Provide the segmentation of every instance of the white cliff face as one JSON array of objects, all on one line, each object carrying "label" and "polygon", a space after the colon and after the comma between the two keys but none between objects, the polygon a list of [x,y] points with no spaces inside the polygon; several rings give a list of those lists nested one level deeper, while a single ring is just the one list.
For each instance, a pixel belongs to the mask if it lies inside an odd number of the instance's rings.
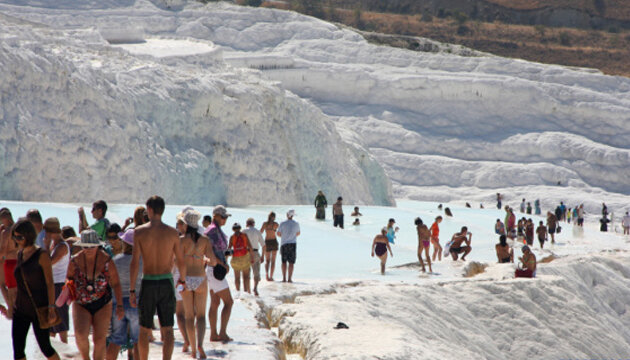
[{"label": "white cliff face", "polygon": [[[555,187],[552,197],[541,199],[546,207],[564,199],[580,202],[579,193],[599,193],[603,202],[619,204],[627,202],[623,194],[630,193],[628,162],[630,146],[626,139],[630,134],[630,79],[606,76],[596,71],[540,64],[482,54],[455,47],[439,52],[424,53],[368,44],[359,34],[322,21],[290,12],[238,6],[222,3],[203,4],[183,1],[113,1],[71,9],[64,5],[43,7],[33,1],[29,7],[15,0],[7,0],[0,7],[0,12],[68,31],[95,27],[106,39],[121,24],[130,24],[121,31],[132,40],[144,35],[148,43],[123,46],[135,58],[169,72],[186,72],[185,67],[199,65],[214,76],[213,83],[238,82],[245,78],[283,93],[278,86],[296,95],[286,95],[282,107],[307,99],[328,116],[314,115],[316,119],[333,119],[336,128],[327,130],[340,135],[352,153],[348,158],[369,160],[350,161],[344,170],[369,182],[353,189],[327,185],[343,173],[336,170],[327,175],[295,176],[303,182],[286,181],[277,191],[305,194],[320,186],[331,196],[352,194],[353,199],[364,202],[391,203],[388,184],[379,182],[383,174],[373,159],[386,169],[386,175],[393,183],[396,196],[423,200],[492,202],[496,191],[504,192],[507,200],[540,197],[540,187]],[[179,108],[153,103],[151,94],[131,107],[142,108],[156,122],[165,114],[200,114],[208,109],[208,103],[178,99]],[[178,39],[182,41],[212,42],[217,48],[202,55],[176,56],[181,50],[160,50],[150,45],[153,39]],[[167,99],[179,96],[179,90],[166,91],[164,80],[155,90],[148,79],[152,70],[144,69],[123,75],[119,70],[108,71],[133,83],[137,73],[146,72],[143,87],[168,94]],[[225,178],[231,171],[214,154],[207,172]],[[203,76],[193,75],[194,81],[170,86],[172,90],[185,85],[185,98],[201,86]],[[286,162],[275,169],[303,169],[303,162]],[[236,91],[244,102],[252,101],[251,95]],[[313,195],[292,196],[302,202]],[[224,67],[217,54],[234,67]],[[242,177],[230,184],[248,184]],[[592,213],[598,210],[595,202],[587,209]],[[262,73],[234,69],[257,68]],[[236,111],[226,104],[224,109],[231,114]],[[199,151],[207,157],[211,150]],[[309,170],[319,174],[314,164]],[[627,210],[626,204],[616,210]],[[217,79],[216,71],[224,74]]]},{"label": "white cliff face", "polygon": [[313,105],[261,78],[256,71],[229,67],[222,62],[219,50],[210,41],[199,45],[201,54],[185,54],[191,58],[135,55],[109,45],[95,29],[63,30],[28,24],[2,15],[0,24],[3,30],[0,46],[1,82],[0,139],[2,183],[0,189],[0,198],[51,201],[89,201],[98,197],[114,202],[141,202],[154,193],[162,194],[171,203],[227,203],[233,205],[264,203],[310,203],[317,190],[322,189],[331,196],[342,194],[352,202],[363,203],[392,204],[391,185],[382,170],[366,152],[343,142],[333,123]]}]

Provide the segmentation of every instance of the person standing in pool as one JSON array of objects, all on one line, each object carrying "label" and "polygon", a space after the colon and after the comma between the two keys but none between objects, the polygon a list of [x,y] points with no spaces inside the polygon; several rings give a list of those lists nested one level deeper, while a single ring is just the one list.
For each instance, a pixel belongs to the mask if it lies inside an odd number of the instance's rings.
[{"label": "person standing in pool", "polygon": [[425,254],[429,269],[432,274],[431,259],[429,254],[430,240],[431,234],[428,228],[419,217],[414,220],[417,229],[418,241],[418,258],[423,272],[426,271],[422,256],[423,251]]},{"label": "person standing in pool", "polygon": [[387,233],[388,241],[393,244],[395,243],[396,233],[399,229],[398,227],[394,227],[395,221],[395,219],[391,218],[390,218],[387,225]]},{"label": "person standing in pool", "polygon": [[[146,208],[150,222],[136,228],[134,232],[134,243],[130,268],[130,305],[139,307],[139,321],[141,328],[138,342],[140,358],[144,360],[148,360],[149,350],[149,337],[153,323],[153,317],[157,310],[163,343],[162,347],[163,359],[170,359],[172,355],[174,346],[174,338],[173,329],[176,300],[172,274],[172,262],[175,257],[180,276],[177,284],[186,287],[186,268],[180,243],[178,231],[162,222],[162,217],[165,207],[165,201],[160,196],[153,196],[146,201]],[[139,272],[140,258],[142,258],[143,274],[139,301],[136,303],[136,280]]]},{"label": "person standing in pool", "polygon": [[[281,237],[282,246],[281,244],[281,256],[282,264],[283,282],[292,282],[292,278],[294,267],[296,260],[296,250],[297,238],[300,234],[300,225],[292,218],[296,215],[295,210],[291,209],[286,213],[287,219],[280,224],[276,233]],[[287,269],[288,271],[288,281],[287,278]]]},{"label": "person standing in pool", "polygon": [[385,271],[388,250],[390,254],[393,258],[393,254],[389,242],[387,235],[387,228],[383,228],[380,234],[375,237],[373,241],[372,246],[371,256],[374,257],[376,253],[376,255],[380,260],[381,275],[384,275]]},{"label": "person standing in pool", "polygon": [[316,219],[320,220],[324,220],[325,218],[325,209],[327,206],[327,202],[326,198],[324,194],[320,189],[314,201],[314,205],[316,209]]},{"label": "person standing in pool", "polygon": [[264,257],[266,260],[265,264],[266,278],[267,281],[274,281],[273,276],[275,268],[276,258],[277,252],[279,248],[279,244],[277,240],[276,232],[278,228],[279,224],[275,220],[276,216],[275,212],[270,212],[267,221],[262,224],[260,231],[265,233],[265,245],[264,250],[265,252]]},{"label": "person standing in pool", "polygon": [[543,223],[544,222],[540,220],[539,225],[536,229],[537,236],[540,244],[541,249],[543,248],[544,244],[544,243],[547,239],[547,229]]},{"label": "person standing in pool", "polygon": [[439,242],[439,225],[442,221],[442,216],[436,216],[435,220],[430,229],[431,235],[430,239],[432,244],[433,244],[434,250],[432,257],[432,261],[436,261],[436,256],[440,262],[441,261],[442,253],[442,247]]}]

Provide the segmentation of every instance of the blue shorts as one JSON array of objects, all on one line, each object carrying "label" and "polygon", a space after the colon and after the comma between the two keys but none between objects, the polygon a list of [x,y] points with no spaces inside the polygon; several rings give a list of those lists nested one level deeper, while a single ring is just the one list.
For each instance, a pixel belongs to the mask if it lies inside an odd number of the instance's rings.
[{"label": "blue shorts", "polygon": [[133,344],[138,343],[139,331],[139,322],[138,309],[130,306],[129,297],[123,297],[123,306],[125,314],[123,318],[120,321],[116,316],[116,303],[114,298],[113,302],[112,329],[110,337],[108,338],[109,342],[113,343],[119,346],[123,346],[128,344],[128,339]]}]

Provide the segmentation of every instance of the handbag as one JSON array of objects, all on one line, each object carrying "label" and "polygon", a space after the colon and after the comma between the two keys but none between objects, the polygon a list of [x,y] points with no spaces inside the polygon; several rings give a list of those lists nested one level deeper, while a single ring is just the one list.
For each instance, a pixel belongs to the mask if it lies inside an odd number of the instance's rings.
[{"label": "handbag", "polygon": [[[22,263],[22,252],[20,252],[20,270],[22,275],[22,279],[25,286],[30,299],[33,305],[36,310],[39,326],[42,329],[47,329],[54,326],[61,324],[61,318],[57,308],[56,307],[50,308],[47,306],[41,307],[37,307],[23,272]],[[54,310],[55,317],[52,319],[49,318],[49,313],[50,309]]]}]

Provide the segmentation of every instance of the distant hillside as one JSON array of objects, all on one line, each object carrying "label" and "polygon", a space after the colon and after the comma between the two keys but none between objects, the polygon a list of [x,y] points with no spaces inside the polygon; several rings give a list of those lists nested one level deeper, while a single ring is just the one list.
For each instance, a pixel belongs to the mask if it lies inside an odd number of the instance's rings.
[{"label": "distant hillside", "polygon": [[[608,26],[616,26],[624,28],[630,28],[630,1],[624,0],[470,0],[390,0],[386,1],[378,0],[333,0],[319,1],[307,0],[311,7],[317,7],[317,4],[339,8],[410,15],[415,14],[420,14],[436,16],[443,16],[449,13],[461,12],[474,20],[492,22],[498,20],[504,22],[516,24],[603,29]],[[294,0],[287,3],[298,4],[302,2]]]},{"label": "distant hillside", "polygon": [[[630,1],[602,0],[565,0],[543,1],[517,0],[444,0],[439,2],[402,0],[379,1],[371,0],[331,0],[323,2],[301,0],[289,2],[264,2],[263,6],[291,9],[330,21],[338,22],[363,30],[388,34],[424,37],[439,41],[462,45],[477,50],[502,56],[552,64],[594,68],[611,75],[630,76],[630,69],[627,65],[630,51]],[[389,41],[387,45],[408,47],[406,42]],[[558,27],[562,22],[571,23],[575,26]],[[579,12],[582,20],[577,22]],[[369,38],[378,43],[379,39]]]}]

